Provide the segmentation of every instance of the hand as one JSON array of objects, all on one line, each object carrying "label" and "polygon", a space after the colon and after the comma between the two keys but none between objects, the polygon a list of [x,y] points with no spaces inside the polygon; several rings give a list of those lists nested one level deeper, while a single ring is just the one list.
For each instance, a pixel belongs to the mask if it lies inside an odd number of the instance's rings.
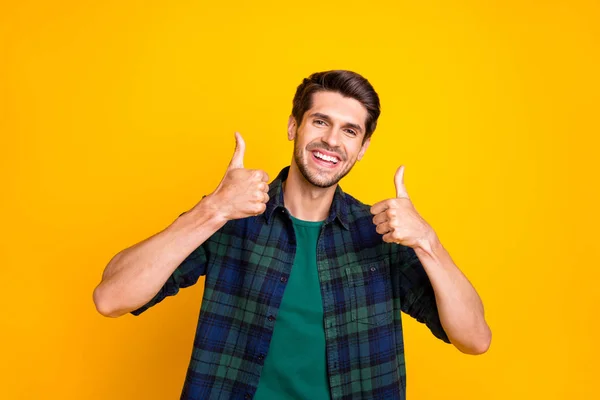
[{"label": "hand", "polygon": [[269,188],[268,183],[269,178],[266,172],[262,170],[257,170],[245,169],[243,163],[245,148],[245,143],[240,133],[235,132],[236,144],[236,148],[233,156],[223,178],[214,192],[207,196],[212,205],[217,213],[227,220],[239,219],[258,215],[264,212],[269,199],[268,192]]},{"label": "hand", "polygon": [[370,211],[374,215],[373,222],[376,226],[376,231],[383,235],[383,241],[391,243],[397,243],[414,248],[419,247],[426,247],[435,234],[430,225],[418,214],[409,197],[404,184],[404,166],[400,166],[396,172],[394,180],[396,189],[396,198],[384,200],[373,205]]}]

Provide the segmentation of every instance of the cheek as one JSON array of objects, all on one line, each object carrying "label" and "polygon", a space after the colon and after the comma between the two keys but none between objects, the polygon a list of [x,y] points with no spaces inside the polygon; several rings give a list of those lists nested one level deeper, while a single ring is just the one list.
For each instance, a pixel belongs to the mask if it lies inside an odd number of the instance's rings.
[{"label": "cheek", "polygon": [[314,133],[310,128],[311,127],[305,127],[302,129],[297,130],[296,135],[296,139],[299,145],[303,148],[304,148],[310,143],[316,139],[316,135]]},{"label": "cheek", "polygon": [[[353,146],[352,147],[350,151],[350,149],[348,149],[349,153],[354,155],[353,158],[355,160],[362,158],[362,156],[361,152],[362,148],[361,146],[355,146],[357,145]],[[351,150],[351,153],[350,152]]]},{"label": "cheek", "polygon": [[322,134],[318,129],[310,127],[307,127],[303,133],[303,141],[307,144],[314,142],[320,141]]}]

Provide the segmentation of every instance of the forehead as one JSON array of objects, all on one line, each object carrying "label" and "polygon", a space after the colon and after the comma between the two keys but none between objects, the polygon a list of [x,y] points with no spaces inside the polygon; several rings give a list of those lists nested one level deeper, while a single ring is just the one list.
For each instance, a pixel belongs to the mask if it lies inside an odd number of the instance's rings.
[{"label": "forehead", "polygon": [[304,113],[304,118],[308,117],[310,114],[318,112],[329,116],[335,121],[355,123],[364,129],[368,112],[366,108],[356,99],[345,97],[336,92],[326,91],[313,93],[312,102],[312,107]]}]

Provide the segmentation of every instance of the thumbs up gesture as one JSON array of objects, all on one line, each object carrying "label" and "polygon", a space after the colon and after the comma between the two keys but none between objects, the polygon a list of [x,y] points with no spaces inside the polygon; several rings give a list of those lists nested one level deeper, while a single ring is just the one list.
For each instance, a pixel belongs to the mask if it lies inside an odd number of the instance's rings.
[{"label": "thumbs up gesture", "polygon": [[391,243],[397,243],[414,248],[419,247],[425,247],[426,242],[432,239],[435,233],[430,225],[418,214],[409,197],[404,184],[404,166],[400,166],[396,172],[395,177],[396,197],[378,202],[371,207],[370,212],[374,215],[373,222],[376,226],[376,231],[383,236],[383,241]]},{"label": "thumbs up gesture", "polygon": [[235,151],[223,178],[214,192],[209,195],[211,202],[219,214],[227,220],[238,219],[258,215],[264,212],[269,199],[268,192],[269,188],[268,183],[269,178],[266,172],[262,170],[253,170],[244,168],[244,163],[245,143],[241,135],[237,132],[235,133],[236,145]]}]

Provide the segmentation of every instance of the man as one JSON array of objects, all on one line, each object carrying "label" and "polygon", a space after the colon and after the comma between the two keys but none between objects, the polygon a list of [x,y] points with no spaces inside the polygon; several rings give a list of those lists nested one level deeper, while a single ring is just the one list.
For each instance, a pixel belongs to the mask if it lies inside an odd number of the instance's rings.
[{"label": "man", "polygon": [[403,184],[404,166],[395,175],[396,196],[369,207],[340,190],[338,182],[366,152],[380,112],[379,97],[365,77],[349,71],[327,71],[311,75],[297,88],[288,125],[288,139],[295,141],[292,161],[269,186],[265,171],[244,169],[245,142],[237,132],[235,153],[219,186],[163,231],[117,254],[109,263],[93,296],[97,309],[103,315],[115,317],[131,312],[135,316],[205,276],[205,288],[193,350],[181,399],[404,399],[406,386],[401,310],[427,325],[435,336],[469,354],[485,353],[492,339],[479,296],[443,247],[431,226],[416,212]]}]

